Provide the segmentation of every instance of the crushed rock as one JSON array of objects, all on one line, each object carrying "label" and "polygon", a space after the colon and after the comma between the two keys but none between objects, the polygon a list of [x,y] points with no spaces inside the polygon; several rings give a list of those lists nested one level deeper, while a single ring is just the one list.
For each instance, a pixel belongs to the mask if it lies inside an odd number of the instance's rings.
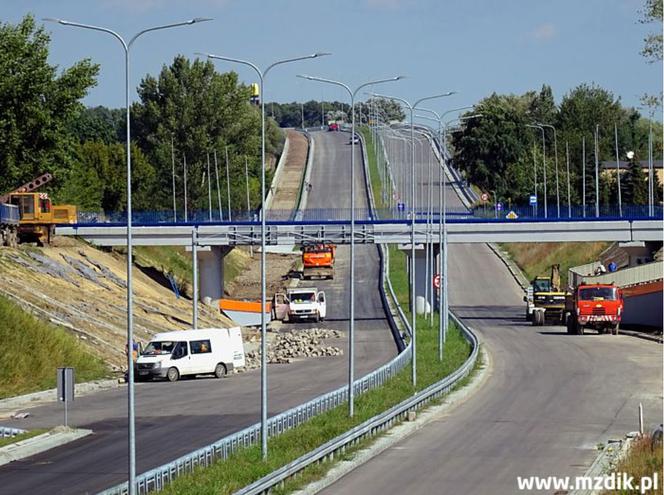
[{"label": "crushed rock", "polygon": [[[323,357],[343,355],[343,350],[335,346],[327,345],[326,340],[341,338],[342,333],[336,330],[313,328],[301,330],[293,330],[277,333],[268,346],[268,364],[289,364],[296,358]],[[244,368],[238,372],[259,368],[261,355],[260,349],[246,353],[246,363]]]}]

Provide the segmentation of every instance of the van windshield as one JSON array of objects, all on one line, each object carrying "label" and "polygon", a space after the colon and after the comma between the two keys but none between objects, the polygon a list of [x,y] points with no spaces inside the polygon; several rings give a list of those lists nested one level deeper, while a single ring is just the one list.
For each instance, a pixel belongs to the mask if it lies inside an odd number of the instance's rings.
[{"label": "van windshield", "polygon": [[157,341],[153,341],[148,344],[143,352],[143,355],[158,355],[171,354],[176,343],[172,341],[163,341],[159,342]]},{"label": "van windshield", "polygon": [[297,303],[303,303],[314,302],[316,301],[315,292],[305,292],[291,293],[291,301]]}]

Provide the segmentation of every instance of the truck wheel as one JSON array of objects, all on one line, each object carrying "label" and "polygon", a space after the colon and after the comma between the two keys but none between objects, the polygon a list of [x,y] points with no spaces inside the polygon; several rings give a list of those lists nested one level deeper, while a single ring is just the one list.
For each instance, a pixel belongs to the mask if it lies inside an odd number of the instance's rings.
[{"label": "truck wheel", "polygon": [[171,382],[175,382],[179,380],[180,376],[179,371],[174,367],[170,367],[167,373],[167,379]]},{"label": "truck wheel", "polygon": [[225,365],[222,363],[218,363],[215,368],[214,375],[215,373],[216,378],[222,378],[227,374],[227,370]]},{"label": "truck wheel", "polygon": [[526,309],[526,321],[529,322],[532,320],[532,313],[529,313],[528,309]]},{"label": "truck wheel", "polygon": [[566,325],[568,334],[573,335],[576,333],[575,325],[575,321],[572,315],[568,313]]},{"label": "truck wheel", "polygon": [[533,324],[536,326],[544,326],[544,322],[545,318],[544,312],[540,311],[536,311],[534,312],[533,313]]},{"label": "truck wheel", "polygon": [[320,319],[320,314],[317,313],[315,318],[315,322],[317,323],[320,322],[321,318]]},{"label": "truck wheel", "polygon": [[584,335],[585,329],[583,325],[578,324],[577,327],[577,335]]},{"label": "truck wheel", "polygon": [[611,334],[614,335],[618,335],[619,333],[619,324],[615,324],[611,329]]}]

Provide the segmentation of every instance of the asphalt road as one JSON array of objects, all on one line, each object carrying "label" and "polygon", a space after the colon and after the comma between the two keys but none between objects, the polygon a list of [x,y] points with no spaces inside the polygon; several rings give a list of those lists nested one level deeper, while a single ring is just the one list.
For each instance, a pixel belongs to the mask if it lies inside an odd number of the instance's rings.
[{"label": "asphalt road", "polygon": [[[450,245],[450,298],[452,310],[477,332],[493,363],[488,381],[475,395],[437,420],[352,472],[323,492],[327,494],[460,493],[467,494],[516,494],[518,476],[575,476],[583,474],[596,455],[596,445],[638,428],[638,403],[643,402],[646,425],[660,423],[662,416],[662,346],[654,343],[626,336],[595,335],[569,336],[561,326],[534,327],[525,322],[522,294],[506,268],[485,245]],[[447,190],[448,203],[452,206],[462,205],[452,191]]]},{"label": "asphalt road", "polygon": [[[202,378],[177,382],[138,383],[136,387],[137,471],[142,472],[167,462],[260,420],[260,373],[256,370],[222,379]],[[0,467],[0,494],[66,494],[95,493],[127,479],[126,387],[76,399],[69,412],[70,425],[93,429],[94,435],[22,461]],[[384,316],[377,289],[379,268],[375,247],[364,246],[357,249],[356,378],[366,374],[396,356],[396,347]],[[303,359],[292,364],[269,366],[269,414],[273,415],[342,385],[347,381],[347,339],[328,341],[344,349],[344,356]],[[349,207],[350,151],[347,133],[315,133],[316,146],[308,208]],[[328,308],[328,320],[316,326],[347,331],[348,323],[349,249],[343,247],[338,250],[335,280],[305,282],[326,291]],[[62,423],[62,407],[55,404],[31,409],[30,419],[14,421],[3,421],[3,425],[14,425],[25,428],[50,427]],[[364,189],[359,149],[355,182],[359,192]],[[304,328],[311,325],[291,325],[291,328]]]}]

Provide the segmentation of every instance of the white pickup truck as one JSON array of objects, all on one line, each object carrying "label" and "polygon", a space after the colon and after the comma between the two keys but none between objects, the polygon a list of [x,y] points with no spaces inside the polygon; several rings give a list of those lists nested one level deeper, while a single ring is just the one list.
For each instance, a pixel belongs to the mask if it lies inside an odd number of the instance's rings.
[{"label": "white pickup truck", "polygon": [[281,320],[285,322],[292,322],[306,320],[312,320],[318,322],[324,320],[326,316],[326,306],[325,293],[314,288],[289,288],[286,293],[276,293],[274,297],[273,310],[273,315],[274,319]]}]

